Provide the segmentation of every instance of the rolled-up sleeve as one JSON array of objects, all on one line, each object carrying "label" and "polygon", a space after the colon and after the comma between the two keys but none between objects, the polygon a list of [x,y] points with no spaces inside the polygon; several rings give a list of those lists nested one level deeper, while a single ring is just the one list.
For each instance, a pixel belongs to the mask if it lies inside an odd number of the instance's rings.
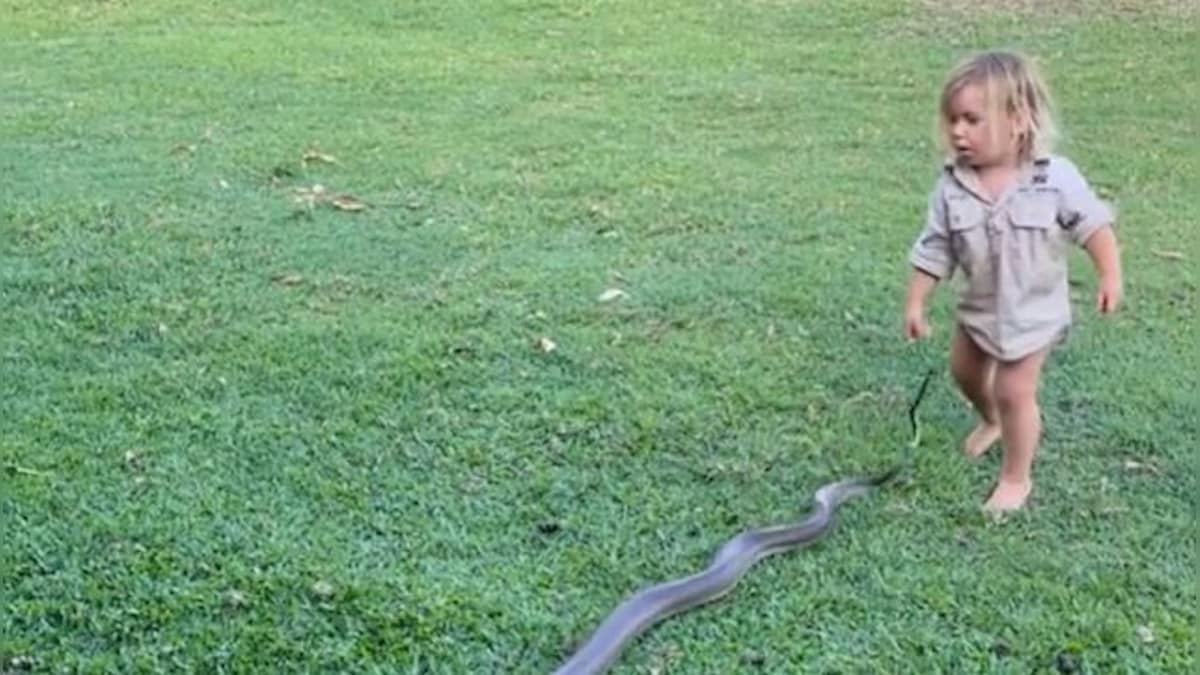
[{"label": "rolled-up sleeve", "polygon": [[1076,166],[1064,158],[1057,158],[1055,162],[1054,181],[1059,189],[1058,222],[1069,234],[1072,241],[1079,245],[1083,245],[1091,235],[1104,227],[1112,225],[1114,218],[1113,210],[1098,197]]},{"label": "rolled-up sleeve", "polygon": [[909,258],[911,265],[941,280],[949,276],[953,269],[954,264],[953,251],[951,247],[941,180],[929,194],[925,225],[911,248]]}]

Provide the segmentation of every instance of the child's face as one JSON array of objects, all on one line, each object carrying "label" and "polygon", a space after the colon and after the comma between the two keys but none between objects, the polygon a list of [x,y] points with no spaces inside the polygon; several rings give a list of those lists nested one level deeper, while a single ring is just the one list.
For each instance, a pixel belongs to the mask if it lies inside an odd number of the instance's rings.
[{"label": "child's face", "polygon": [[969,83],[960,88],[951,98],[947,116],[951,141],[958,159],[976,168],[993,166],[1015,162],[1018,155],[1018,124],[1008,115],[994,113],[988,103],[985,89],[977,84]]}]

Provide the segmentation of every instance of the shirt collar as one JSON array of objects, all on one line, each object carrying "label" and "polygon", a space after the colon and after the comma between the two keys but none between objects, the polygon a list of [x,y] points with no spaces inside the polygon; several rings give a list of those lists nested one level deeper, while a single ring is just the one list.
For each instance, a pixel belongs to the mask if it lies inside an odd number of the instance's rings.
[{"label": "shirt collar", "polygon": [[[962,187],[973,194],[982,201],[997,204],[1006,198],[1007,192],[996,200],[992,200],[983,189],[979,181],[977,172],[970,166],[958,162],[953,158],[947,158],[944,162],[944,170]],[[1051,159],[1049,154],[1044,152],[1038,152],[1031,161],[1023,163],[1019,169],[1015,188],[1031,184],[1036,176],[1044,175]]]}]

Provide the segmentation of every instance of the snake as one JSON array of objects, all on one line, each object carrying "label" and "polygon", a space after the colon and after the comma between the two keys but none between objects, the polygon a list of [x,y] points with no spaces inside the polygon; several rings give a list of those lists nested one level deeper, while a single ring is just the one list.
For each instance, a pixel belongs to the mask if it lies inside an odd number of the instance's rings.
[{"label": "snake", "polygon": [[896,478],[911,460],[912,453],[920,441],[920,427],[916,413],[933,373],[931,369],[926,375],[908,411],[912,434],[907,452],[901,461],[885,471],[873,476],[858,476],[826,483],[817,489],[812,498],[813,505],[808,517],[801,521],[744,530],[723,544],[705,569],[692,575],[646,587],[619,604],[599,625],[582,645],[555,671],[553,675],[593,675],[607,671],[617,660],[626,646],[658,623],[697,607],[711,603],[729,594],[749,569],[768,556],[804,547],[817,541],[831,530],[840,507],[852,499],[863,496]]}]

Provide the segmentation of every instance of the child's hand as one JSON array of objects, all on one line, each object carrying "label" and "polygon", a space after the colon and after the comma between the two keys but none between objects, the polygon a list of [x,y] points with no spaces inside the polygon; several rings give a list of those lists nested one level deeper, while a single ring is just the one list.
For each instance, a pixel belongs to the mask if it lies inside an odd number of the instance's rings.
[{"label": "child's hand", "polygon": [[910,341],[919,340],[927,337],[930,333],[930,327],[924,316],[924,308],[921,306],[911,306],[906,308],[905,317],[905,336]]},{"label": "child's hand", "polygon": [[937,283],[937,278],[922,270],[914,268],[911,274],[904,303],[905,310],[904,323],[904,330],[905,336],[910,342],[924,338],[930,334],[930,327],[924,318],[925,300]]},{"label": "child's hand", "polygon": [[1086,241],[1086,248],[1098,273],[1097,310],[1103,315],[1111,314],[1116,310],[1121,298],[1122,277],[1119,253],[1115,236],[1111,227],[1102,227]]},{"label": "child's hand", "polygon": [[1122,284],[1119,276],[1113,275],[1107,275],[1100,278],[1097,294],[1097,310],[1102,314],[1109,314],[1114,313],[1121,299],[1122,289]]}]

